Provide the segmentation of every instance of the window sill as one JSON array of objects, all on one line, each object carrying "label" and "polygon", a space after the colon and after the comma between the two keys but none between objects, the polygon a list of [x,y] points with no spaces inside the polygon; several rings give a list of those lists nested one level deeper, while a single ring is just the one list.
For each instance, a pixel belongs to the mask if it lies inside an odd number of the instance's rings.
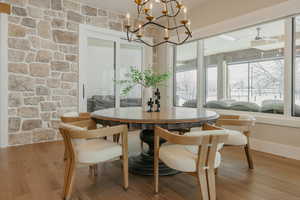
[{"label": "window sill", "polygon": [[300,117],[293,117],[280,114],[272,114],[266,113],[250,112],[240,111],[230,110],[212,109],[208,109],[216,112],[220,114],[239,114],[252,115],[256,118],[256,122],[260,124],[265,124],[277,126],[283,126],[287,127],[300,128]]}]

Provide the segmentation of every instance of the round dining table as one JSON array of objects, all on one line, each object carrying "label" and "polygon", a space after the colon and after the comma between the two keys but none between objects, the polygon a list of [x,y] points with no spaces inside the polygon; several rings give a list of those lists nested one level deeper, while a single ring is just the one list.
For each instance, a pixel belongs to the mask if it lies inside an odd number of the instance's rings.
[{"label": "round dining table", "polygon": [[[128,125],[129,130],[134,130],[138,129],[141,130],[140,135],[140,139],[149,146],[148,151],[143,151],[138,155],[129,157],[129,171],[134,174],[145,175],[153,175],[154,136],[154,128],[157,126],[164,128],[170,131],[188,130],[194,127],[201,127],[205,123],[214,123],[220,116],[215,112],[204,109],[193,108],[175,107],[161,110],[160,112],[146,112],[140,107],[125,107],[123,108],[112,108],[96,111],[92,113],[92,119],[105,126],[111,126],[123,124]],[[161,162],[159,165],[159,173],[161,176],[168,175],[173,175],[179,172],[168,167]],[[161,139],[160,142],[162,144],[167,141]]]}]

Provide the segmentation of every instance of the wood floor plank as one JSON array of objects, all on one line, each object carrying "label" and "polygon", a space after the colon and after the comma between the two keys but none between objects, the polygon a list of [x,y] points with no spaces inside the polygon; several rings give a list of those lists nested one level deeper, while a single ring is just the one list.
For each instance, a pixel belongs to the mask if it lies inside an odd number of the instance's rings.
[{"label": "wood floor plank", "polygon": [[[222,200],[300,200],[300,161],[297,161],[259,152],[253,151],[255,170],[248,170],[247,163],[242,149],[231,148],[227,148],[222,151],[223,161],[216,178],[217,194],[217,199]],[[0,150],[0,200],[60,200],[62,193],[64,168],[63,159],[63,145],[60,141],[59,142],[47,143],[16,147]],[[104,163],[99,166],[99,173],[98,177],[94,178],[89,177],[88,168],[81,168],[77,170],[73,195],[73,200],[190,200],[201,199],[199,189],[195,178],[184,174],[180,174],[170,177],[160,177],[160,193],[156,195],[154,193],[153,178],[133,175],[129,175],[130,188],[127,192],[122,189],[122,178],[121,163],[117,161],[110,163]]]}]

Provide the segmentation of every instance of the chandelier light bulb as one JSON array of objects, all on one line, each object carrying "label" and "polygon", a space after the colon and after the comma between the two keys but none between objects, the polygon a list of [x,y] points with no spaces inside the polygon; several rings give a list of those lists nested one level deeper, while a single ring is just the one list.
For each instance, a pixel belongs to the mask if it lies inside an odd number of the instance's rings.
[{"label": "chandelier light bulb", "polygon": [[183,8],[184,20],[187,20],[187,8],[185,7]]},{"label": "chandelier light bulb", "polygon": [[191,27],[191,20],[188,20],[187,26],[189,30]]},{"label": "chandelier light bulb", "polygon": [[151,17],[152,15],[152,13],[153,5],[154,4],[150,3],[149,8],[149,13],[148,13]]},{"label": "chandelier light bulb", "polygon": [[142,37],[142,25],[140,23],[138,26],[138,37]]},{"label": "chandelier light bulb", "polygon": [[167,12],[167,4],[165,3],[163,3],[164,7],[164,11]]},{"label": "chandelier light bulb", "polygon": [[127,22],[127,26],[130,26],[130,13],[127,13],[126,16]]},{"label": "chandelier light bulb", "polygon": [[164,39],[167,40],[169,39],[169,33],[168,28],[165,28],[165,34]]}]

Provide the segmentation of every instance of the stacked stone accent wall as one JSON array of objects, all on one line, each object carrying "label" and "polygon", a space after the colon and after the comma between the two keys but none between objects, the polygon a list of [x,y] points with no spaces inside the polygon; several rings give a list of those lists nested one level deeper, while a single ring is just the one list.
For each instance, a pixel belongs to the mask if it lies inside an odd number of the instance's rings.
[{"label": "stacked stone accent wall", "polygon": [[9,116],[9,145],[17,145],[56,140],[61,138],[58,132],[59,117],[64,113],[78,111],[78,63],[79,24],[88,24],[103,28],[111,29],[119,31],[123,31],[124,14],[117,13],[99,8],[91,7],[87,5],[81,4],[79,0],[5,0],[12,5],[12,13],[8,18],[8,62],[9,80],[8,84],[9,90],[9,106],[8,110]]}]

